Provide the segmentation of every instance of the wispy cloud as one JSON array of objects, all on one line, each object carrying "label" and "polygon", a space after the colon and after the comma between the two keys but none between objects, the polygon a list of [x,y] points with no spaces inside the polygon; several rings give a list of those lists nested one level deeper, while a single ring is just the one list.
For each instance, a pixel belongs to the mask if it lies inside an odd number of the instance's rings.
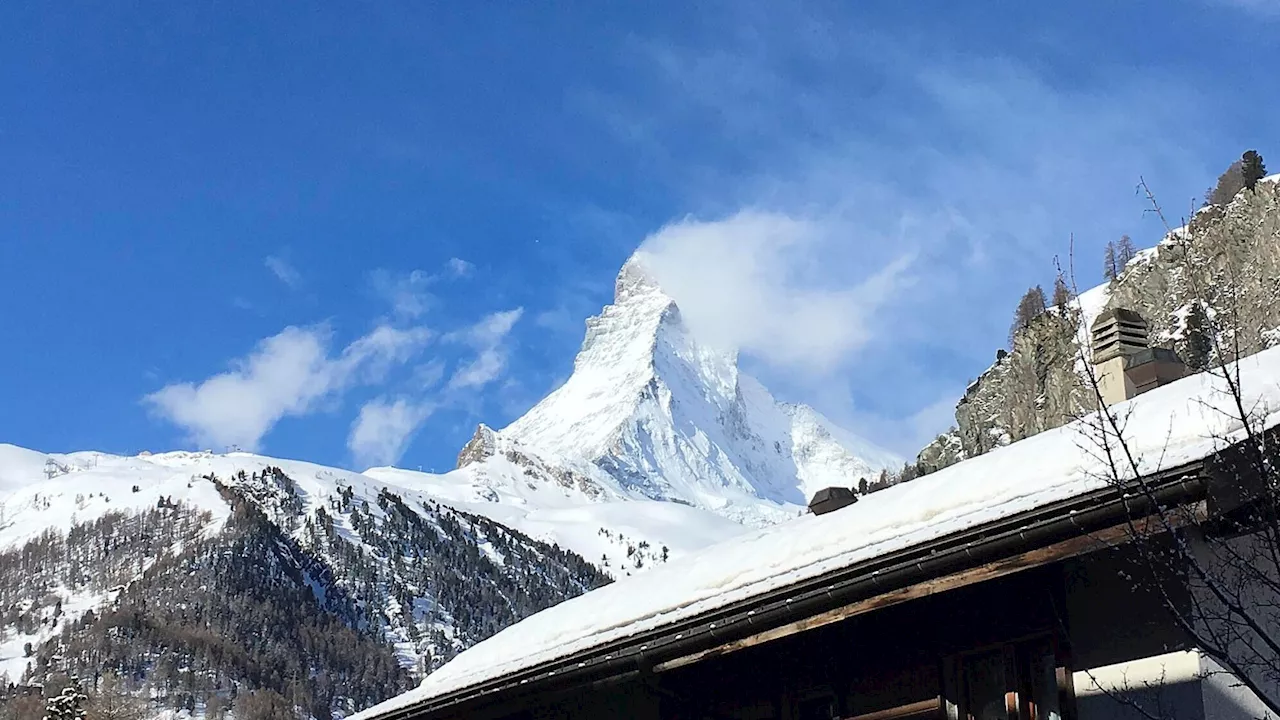
[{"label": "wispy cloud", "polygon": [[595,307],[583,308],[578,311],[571,311],[568,306],[562,304],[551,309],[545,310],[536,314],[533,319],[534,324],[551,332],[578,335],[582,333],[584,322],[584,316],[599,310]]},{"label": "wispy cloud", "polygon": [[503,343],[523,313],[523,308],[516,308],[512,310],[493,313],[469,328],[452,334],[447,338],[470,345],[476,352],[475,357],[457,368],[447,384],[449,390],[477,389],[485,386],[498,379],[506,369],[509,350]]},{"label": "wispy cloud", "polygon": [[824,390],[836,378],[855,382],[854,401],[868,401],[903,422],[916,416],[943,423],[938,397],[956,397],[1006,335],[1009,310],[1026,286],[1052,280],[1054,255],[1064,253],[1074,232],[1085,285],[1093,280],[1094,251],[1124,231],[1141,238],[1142,209],[1132,192],[1139,173],[1153,179],[1172,204],[1213,177],[1199,91],[1149,69],[1117,72],[1085,88],[1055,83],[1030,66],[1008,58],[951,55],[937,43],[921,53],[923,40],[899,34],[890,39],[780,5],[721,22],[722,30],[699,46],[640,40],[634,46],[634,69],[653,93],[623,95],[605,87],[584,93],[586,107],[650,166],[671,147],[685,153],[656,168],[694,218],[677,220],[649,236],[642,249],[689,319],[760,361],[767,384],[789,387],[833,417],[847,415]]},{"label": "wispy cloud", "polygon": [[434,277],[421,270],[414,270],[403,274],[382,269],[370,273],[370,282],[375,293],[390,305],[395,316],[404,320],[414,320],[425,314],[434,302],[434,296],[429,292],[429,288],[434,281]]},{"label": "wispy cloud", "polygon": [[445,363],[438,357],[414,367],[411,384],[414,391],[424,392],[433,388],[444,378],[446,367]]},{"label": "wispy cloud", "polygon": [[434,406],[426,402],[417,403],[401,398],[391,401],[385,398],[379,398],[363,405],[351,429],[347,443],[357,466],[363,467],[394,465],[400,460],[413,436],[433,411]]},{"label": "wispy cloud", "polygon": [[142,399],[152,412],[184,429],[192,442],[220,449],[231,445],[250,450],[257,449],[265,435],[284,417],[305,415],[315,411],[322,401],[360,383],[381,383],[390,368],[417,355],[431,337],[426,328],[398,329],[382,326],[331,356],[329,349],[331,332],[324,326],[306,328],[290,327],[261,342],[250,354],[233,362],[231,369],[201,381],[172,383]]},{"label": "wispy cloud", "polygon": [[379,269],[370,273],[369,281],[374,293],[390,306],[395,317],[401,320],[412,320],[420,318],[434,306],[438,299],[431,289],[443,280],[467,278],[474,273],[475,265],[465,260],[454,257],[446,261],[442,270],[434,273],[418,269],[407,272]]},{"label": "wispy cloud", "polygon": [[475,268],[474,264],[460,258],[455,257],[449,259],[446,264],[446,269],[451,276],[457,278],[468,277],[474,272]]},{"label": "wispy cloud", "polygon": [[284,284],[292,289],[297,289],[301,287],[302,283],[302,277],[295,267],[282,257],[275,255],[269,255],[264,260],[264,266]]}]

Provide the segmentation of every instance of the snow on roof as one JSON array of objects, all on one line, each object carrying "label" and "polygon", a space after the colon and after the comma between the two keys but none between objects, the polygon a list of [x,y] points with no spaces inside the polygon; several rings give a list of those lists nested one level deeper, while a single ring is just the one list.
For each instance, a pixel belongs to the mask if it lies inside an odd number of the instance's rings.
[{"label": "snow on roof", "polygon": [[[1081,420],[869,496],[846,508],[821,516],[809,516],[734,538],[638,576],[624,579],[537,613],[467,650],[428,677],[417,688],[359,713],[355,718],[369,718],[665,626],[832,571],[1106,487],[1108,479]],[[1242,438],[1242,423],[1234,419],[1223,381],[1203,372],[1149,392],[1113,409],[1128,416],[1125,433],[1143,474],[1194,462]],[[1280,347],[1242,360],[1239,374],[1248,407],[1257,409],[1267,428],[1280,424]]]}]

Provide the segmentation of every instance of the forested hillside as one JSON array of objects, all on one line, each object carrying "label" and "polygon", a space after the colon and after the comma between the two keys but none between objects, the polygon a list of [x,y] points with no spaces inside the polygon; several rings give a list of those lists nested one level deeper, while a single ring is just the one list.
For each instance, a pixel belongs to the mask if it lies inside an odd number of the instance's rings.
[{"label": "forested hillside", "polygon": [[523,617],[608,580],[582,558],[478,517],[423,501],[415,507],[395,492],[337,484],[323,499],[307,494],[277,466],[258,472],[193,479],[214,485],[231,510],[221,524],[209,510],[162,498],[152,509],[112,511],[64,531],[52,530],[0,555],[0,638],[6,647],[22,646],[20,671],[10,661],[2,712],[13,718],[41,717],[43,704],[30,702],[31,686],[59,689],[74,677],[91,703],[109,694],[140,713],[167,710],[217,716],[229,711],[237,717],[328,717],[347,714],[397,693],[463,649]]}]

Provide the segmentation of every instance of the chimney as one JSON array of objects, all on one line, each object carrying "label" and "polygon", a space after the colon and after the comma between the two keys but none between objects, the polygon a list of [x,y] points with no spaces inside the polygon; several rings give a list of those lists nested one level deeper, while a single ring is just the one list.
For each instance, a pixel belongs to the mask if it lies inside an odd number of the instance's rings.
[{"label": "chimney", "polygon": [[1114,308],[1103,311],[1091,325],[1091,352],[1103,405],[1109,406],[1188,375],[1186,366],[1171,349],[1149,346],[1148,325],[1138,313],[1124,308]]},{"label": "chimney", "polygon": [[827,487],[816,492],[808,505],[809,510],[815,515],[822,515],[842,508],[857,502],[857,497],[852,489],[844,487]]}]

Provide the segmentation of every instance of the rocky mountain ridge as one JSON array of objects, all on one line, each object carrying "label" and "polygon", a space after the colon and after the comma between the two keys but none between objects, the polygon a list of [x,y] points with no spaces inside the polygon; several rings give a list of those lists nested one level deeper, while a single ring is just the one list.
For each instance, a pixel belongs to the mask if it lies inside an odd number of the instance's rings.
[{"label": "rocky mountain ridge", "polygon": [[956,426],[922,449],[916,461],[919,472],[926,473],[1063,424],[1096,406],[1080,364],[1087,355],[1088,329],[1102,310],[1119,307],[1137,311],[1148,322],[1152,344],[1174,350],[1195,370],[1204,367],[1206,349],[1216,335],[1229,361],[1280,344],[1280,174],[1259,181],[1254,188],[1241,190],[1227,204],[1207,204],[1186,225],[1170,231],[1156,246],[1137,253],[1113,280],[1083,292],[1063,307],[1051,307],[1013,337],[1011,349],[998,351],[995,363],[970,384],[956,406]]}]

